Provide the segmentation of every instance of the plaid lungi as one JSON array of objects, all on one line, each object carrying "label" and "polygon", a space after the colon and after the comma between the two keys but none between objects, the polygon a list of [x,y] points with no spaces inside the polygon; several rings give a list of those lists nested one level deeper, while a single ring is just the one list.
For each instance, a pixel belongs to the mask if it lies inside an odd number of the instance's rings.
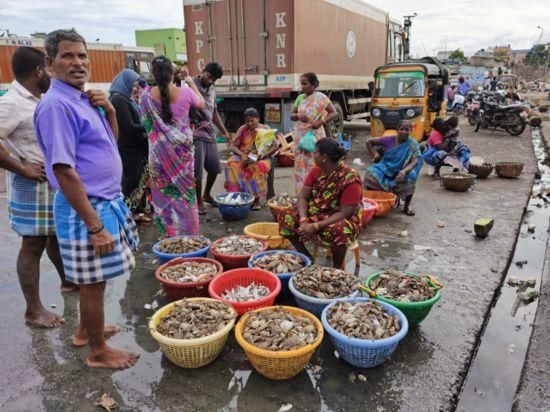
[{"label": "plaid lungi", "polygon": [[11,172],[7,171],[6,175],[8,204],[8,214],[11,227],[15,232],[22,236],[51,236],[55,235],[55,230],[53,208],[53,203],[55,191],[47,181],[42,183],[35,180],[31,180]]},{"label": "plaid lungi", "polygon": [[101,282],[129,272],[136,266],[133,252],[137,249],[138,241],[136,226],[130,211],[126,205],[122,193],[115,200],[106,200],[95,197],[89,197],[89,201],[101,220],[105,228],[112,236],[115,242],[114,251],[107,255],[99,256],[94,253],[93,246],[88,233],[88,229],[77,213],[70,205],[62,193],[57,191],[54,203],[54,210],[56,231],[66,276],[69,281],[79,284],[89,284]]}]

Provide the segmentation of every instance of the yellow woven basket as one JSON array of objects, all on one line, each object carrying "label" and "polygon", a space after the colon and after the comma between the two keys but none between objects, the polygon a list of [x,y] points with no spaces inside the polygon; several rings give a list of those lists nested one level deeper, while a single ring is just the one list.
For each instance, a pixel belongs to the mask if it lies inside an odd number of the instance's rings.
[{"label": "yellow woven basket", "polygon": [[[194,339],[175,339],[164,336],[157,331],[157,327],[161,319],[167,315],[178,301],[169,304],[161,308],[154,314],[149,323],[149,331],[152,336],[159,344],[162,351],[170,361],[183,368],[198,368],[208,364],[215,360],[223,350],[229,334],[235,323],[234,319],[229,322],[223,329],[211,335],[205,337]],[[220,302],[216,300],[208,298],[189,298],[190,302],[211,301]],[[236,312],[231,305],[226,304],[235,314],[237,316]]]},{"label": "yellow woven basket", "polygon": [[282,236],[280,235],[279,228],[279,224],[271,222],[257,222],[259,223],[250,224],[244,228],[244,233],[249,236],[268,242],[268,248],[273,250],[274,249],[290,249],[290,242]]},{"label": "yellow woven basket", "polygon": [[323,340],[324,332],[321,322],[312,314],[304,310],[293,307],[285,306],[281,306],[284,310],[297,315],[305,316],[313,321],[318,331],[317,339],[313,343],[298,349],[287,351],[272,351],[261,349],[248,343],[243,336],[243,331],[250,315],[251,314],[275,309],[279,306],[272,306],[249,312],[241,317],[235,328],[235,334],[237,342],[243,349],[248,359],[257,372],[270,379],[279,380],[290,379],[302,371],[312,356],[315,350]]}]

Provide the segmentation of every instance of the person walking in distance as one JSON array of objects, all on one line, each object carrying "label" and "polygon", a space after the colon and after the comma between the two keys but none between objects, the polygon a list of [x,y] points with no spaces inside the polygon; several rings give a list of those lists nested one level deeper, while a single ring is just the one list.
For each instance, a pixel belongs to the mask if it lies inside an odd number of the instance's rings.
[{"label": "person walking in distance", "polygon": [[21,288],[26,302],[25,321],[32,326],[50,328],[61,325],[65,322],[63,318],[45,309],[41,301],[39,291],[40,269],[40,259],[45,249],[61,280],[61,293],[77,290],[77,286],[66,280],[55,232],[53,212],[53,199],[55,191],[48,183],[44,168],[44,158],[37,141],[33,125],[33,114],[42,94],[46,92],[50,85],[50,78],[47,72],[44,52],[30,47],[22,47],[16,50],[12,58],[12,67],[15,77],[10,89],[0,100],[0,166],[7,171],[8,212],[11,228],[23,238],[17,260],[17,272]]},{"label": "person walking in distance", "polygon": [[105,339],[118,331],[113,327],[106,327],[104,323],[104,296],[106,281],[115,277],[129,274],[135,265],[133,253],[138,245],[136,227],[121,191],[122,165],[117,149],[117,123],[115,110],[105,94],[97,90],[83,91],[92,70],[84,38],[73,29],[52,31],[45,39],[46,61],[55,78],[49,91],[44,95],[35,112],[34,122],[39,144],[44,153],[46,174],[53,187],[58,189],[54,202],[54,213],[56,232],[67,278],[80,286],[80,321],[72,343],[76,345],[89,344],[90,350],[86,362],[88,366],[121,369],[133,366],[139,358],[138,354],[115,349],[107,345]]},{"label": "person walking in distance", "polygon": [[[222,132],[227,141],[228,147],[231,143],[231,137],[224,125],[218,112],[216,105],[216,96],[214,83],[223,76],[223,71],[220,65],[214,62],[207,64],[201,74],[194,79],[195,85],[202,96],[205,102],[204,108],[195,109],[191,111],[191,122],[194,128],[193,137],[195,149],[195,167],[194,171],[196,184],[199,214],[206,214],[204,202],[216,204],[211,194],[211,190],[219,173],[221,173],[221,168],[219,154],[216,141],[216,136],[214,125]],[[203,167],[207,173],[206,183],[203,194],[202,190],[202,185]]]}]

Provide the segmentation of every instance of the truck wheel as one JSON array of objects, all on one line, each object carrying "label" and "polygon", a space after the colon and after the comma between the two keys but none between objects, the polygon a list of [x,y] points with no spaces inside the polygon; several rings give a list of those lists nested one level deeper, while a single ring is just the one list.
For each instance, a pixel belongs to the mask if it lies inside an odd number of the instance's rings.
[{"label": "truck wheel", "polygon": [[[334,138],[338,138],[339,135],[343,133],[344,125],[344,117],[343,110],[341,106],[338,102],[332,102],[332,103],[335,110],[337,114],[338,115],[336,119],[331,122],[331,129],[332,129],[330,134]],[[329,133],[326,134],[329,135]]]}]

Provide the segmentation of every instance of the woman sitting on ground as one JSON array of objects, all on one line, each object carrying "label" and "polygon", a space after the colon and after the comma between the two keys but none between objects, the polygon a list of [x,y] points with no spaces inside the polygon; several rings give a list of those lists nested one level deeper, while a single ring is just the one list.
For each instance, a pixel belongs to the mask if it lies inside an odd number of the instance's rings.
[{"label": "woman sitting on ground", "polygon": [[315,165],[304,181],[304,185],[299,193],[297,207],[279,215],[278,219],[281,234],[290,240],[298,252],[311,256],[304,243],[309,240],[330,247],[332,253],[333,267],[344,269],[346,249],[357,240],[360,230],[360,207],[362,196],[361,179],[358,173],[342,161],[345,151],[333,139],[323,138],[316,143],[313,155]]},{"label": "woman sitting on ground", "polygon": [[436,118],[433,123],[432,128],[433,129],[427,142],[427,149],[422,156],[426,163],[435,167],[434,178],[438,179],[440,168],[445,165],[447,165],[462,171],[466,171],[469,167],[470,153],[468,146],[462,144],[459,137],[458,119],[455,115],[445,121],[440,118]]},{"label": "woman sitting on ground", "polygon": [[252,209],[257,210],[261,209],[260,200],[267,195],[267,178],[271,168],[271,162],[270,157],[274,154],[277,149],[274,138],[270,142],[268,138],[265,139],[258,135],[258,129],[270,129],[266,125],[260,124],[258,111],[254,108],[248,108],[244,113],[245,121],[245,125],[241,126],[238,131],[235,138],[228,149],[233,153],[227,162],[225,189],[229,192],[245,192],[253,194],[255,199]]},{"label": "woman sitting on ground", "polygon": [[[376,163],[367,168],[364,179],[364,185],[366,189],[396,193],[405,203],[403,212],[412,217],[415,213],[410,205],[414,193],[417,178],[422,165],[422,157],[418,142],[411,137],[412,123],[408,120],[402,120],[399,125],[397,136],[388,136],[369,139],[367,143],[367,149]],[[382,158],[374,146],[382,147],[384,151]]]}]

